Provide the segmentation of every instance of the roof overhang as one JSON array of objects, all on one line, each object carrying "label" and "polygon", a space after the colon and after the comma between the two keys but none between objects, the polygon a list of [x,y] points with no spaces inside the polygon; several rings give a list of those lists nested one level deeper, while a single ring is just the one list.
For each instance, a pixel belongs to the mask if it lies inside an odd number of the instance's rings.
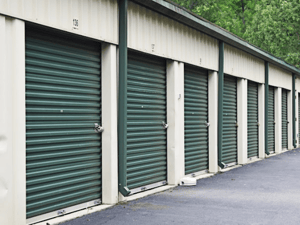
[{"label": "roof overhang", "polygon": [[131,0],[150,9],[157,12],[186,25],[202,32],[224,42],[225,43],[235,47],[259,58],[265,61],[267,61],[286,70],[299,76],[300,76],[300,69],[296,68],[295,66],[291,65],[269,53],[251,44],[235,35],[224,29],[212,23],[189,11],[182,7],[178,6],[174,3],[170,1],[166,0]]}]

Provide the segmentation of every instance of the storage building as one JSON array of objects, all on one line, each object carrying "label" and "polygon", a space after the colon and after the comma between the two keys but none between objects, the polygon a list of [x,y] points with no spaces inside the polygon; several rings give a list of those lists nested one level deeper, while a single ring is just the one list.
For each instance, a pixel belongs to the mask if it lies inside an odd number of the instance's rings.
[{"label": "storage building", "polygon": [[299,69],[250,44],[221,28],[191,13],[167,0],[38,0],[0,0],[0,225],[46,224],[55,217],[70,219],[100,209],[106,205],[112,205],[150,190],[154,192],[165,186],[177,186],[185,176],[197,177],[202,174],[215,173],[235,165],[241,165],[299,147],[300,90]]}]

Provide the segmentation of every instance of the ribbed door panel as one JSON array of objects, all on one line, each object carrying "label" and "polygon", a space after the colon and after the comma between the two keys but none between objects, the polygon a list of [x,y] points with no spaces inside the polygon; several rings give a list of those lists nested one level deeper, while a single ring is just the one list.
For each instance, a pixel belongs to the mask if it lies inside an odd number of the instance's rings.
[{"label": "ribbed door panel", "polygon": [[283,89],[282,90],[282,148],[288,148],[288,107],[287,105],[288,101],[287,97],[288,95],[287,90]]},{"label": "ribbed door panel", "polygon": [[237,162],[237,125],[236,127],[237,121],[237,79],[231,76],[225,75],[224,78],[224,84],[223,107],[223,132],[222,136],[223,140],[222,149],[222,161],[226,164],[233,163]]},{"label": "ribbed door panel", "polygon": [[268,107],[268,118],[269,116],[268,123],[268,151],[270,152],[274,152],[275,150],[275,122],[274,124],[275,119],[274,102],[275,101],[274,96],[274,87],[270,86],[269,85],[269,90]]},{"label": "ribbed door panel", "polygon": [[248,120],[247,125],[248,141],[247,139],[248,151],[248,158],[258,156],[258,84],[254,82],[248,81],[247,105],[247,116]]},{"label": "ribbed door panel", "polygon": [[194,68],[186,67],[184,75],[184,92],[185,126],[185,174],[189,174],[195,172],[208,169],[208,129],[206,125],[208,118],[208,76],[207,71]]},{"label": "ribbed door panel", "polygon": [[101,118],[101,105],[100,50],[99,45],[88,42],[82,42],[68,38],[59,38],[53,35],[34,32],[26,31],[26,172],[27,218],[50,212],[96,199],[101,199],[101,134],[95,133],[94,129],[94,123],[100,124]]},{"label": "ribbed door panel", "polygon": [[167,180],[167,134],[162,125],[166,120],[166,69],[165,60],[143,55],[145,54],[130,53],[128,57],[128,92],[127,131],[127,184],[129,189],[140,187],[158,182]]}]

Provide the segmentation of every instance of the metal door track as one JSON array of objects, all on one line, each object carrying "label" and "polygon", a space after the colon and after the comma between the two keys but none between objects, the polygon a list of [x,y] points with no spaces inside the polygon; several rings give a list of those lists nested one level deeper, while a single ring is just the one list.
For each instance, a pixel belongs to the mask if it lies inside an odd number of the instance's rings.
[{"label": "metal door track", "polygon": [[151,189],[162,186],[167,184],[167,181],[163,181],[159,182],[152,184],[141,187],[136,188],[129,190],[131,191],[130,195],[131,195],[141,192]]},{"label": "metal door track", "polygon": [[65,215],[76,211],[92,207],[102,204],[100,199],[96,199],[85,203],[80,204],[65,208],[61,209],[51,212],[33,217],[26,220],[26,224],[33,224],[39,222],[40,222],[51,219],[56,217]]}]

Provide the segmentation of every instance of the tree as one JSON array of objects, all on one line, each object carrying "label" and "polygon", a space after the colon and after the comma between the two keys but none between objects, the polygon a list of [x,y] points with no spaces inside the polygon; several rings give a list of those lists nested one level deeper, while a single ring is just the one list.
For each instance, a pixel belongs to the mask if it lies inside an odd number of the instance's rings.
[{"label": "tree", "polygon": [[178,4],[188,9],[206,19],[227,30],[241,37],[242,37],[246,29],[247,22],[251,20],[255,6],[259,1],[257,0],[173,0]]},{"label": "tree", "polygon": [[299,37],[300,31],[300,0],[291,0],[287,1],[279,0],[262,0],[262,5],[256,5],[255,10],[251,23],[248,25],[243,37],[251,43],[267,51],[300,68],[300,41]]}]

